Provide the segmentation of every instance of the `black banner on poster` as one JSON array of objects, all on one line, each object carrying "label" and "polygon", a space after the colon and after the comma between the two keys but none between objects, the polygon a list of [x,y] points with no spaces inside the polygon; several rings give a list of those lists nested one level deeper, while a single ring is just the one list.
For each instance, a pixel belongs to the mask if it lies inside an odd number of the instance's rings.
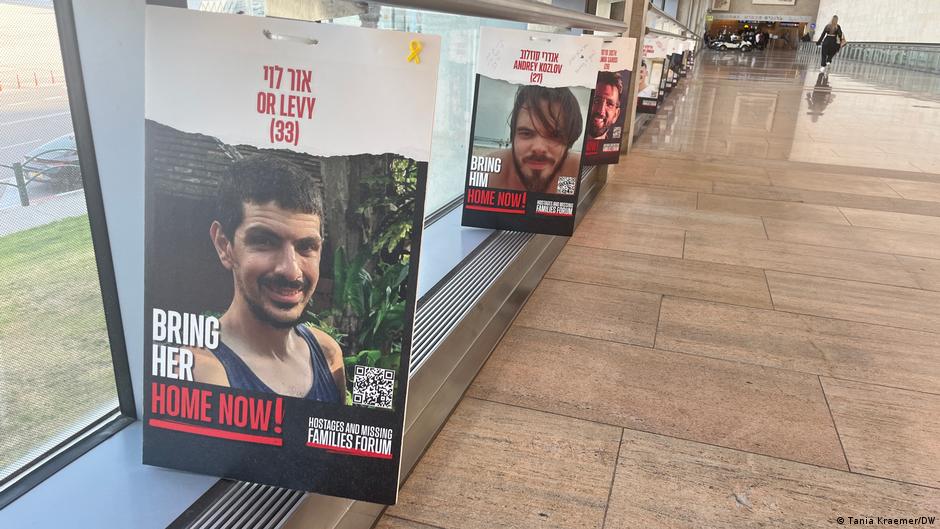
[{"label": "black banner on poster", "polygon": [[597,80],[597,68],[602,42],[600,38],[537,33],[510,29],[483,28],[481,32],[472,126],[461,225],[559,235],[571,235],[573,231],[582,162],[585,124],[591,98],[591,91]]},{"label": "black banner on poster", "polygon": [[587,120],[585,144],[583,155],[583,165],[616,164],[619,160],[628,105],[628,97],[636,39],[620,37],[604,41],[599,62],[597,81],[593,95]]},{"label": "black banner on poster", "polygon": [[439,37],[293,21],[219,14],[149,6],[146,13],[146,216],[143,462],[147,464],[385,504],[395,503],[397,496],[425,190],[440,48]]},{"label": "black banner on poster", "polygon": [[668,55],[665,62],[666,68],[666,73],[667,93],[669,92],[678,85],[680,69],[681,69],[681,55],[675,51],[681,44],[677,40],[672,43],[673,52]]}]

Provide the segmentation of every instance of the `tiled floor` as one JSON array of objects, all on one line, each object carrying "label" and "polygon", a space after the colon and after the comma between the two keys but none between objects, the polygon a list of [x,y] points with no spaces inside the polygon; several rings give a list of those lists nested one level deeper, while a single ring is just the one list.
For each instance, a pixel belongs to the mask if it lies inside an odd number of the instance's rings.
[{"label": "tiled floor", "polygon": [[611,170],[609,185],[540,284],[440,434],[403,487],[399,503],[377,525],[383,529],[566,528],[770,528],[835,526],[839,517],[940,518],[940,153],[940,112],[936,94],[915,91],[937,83],[844,64],[820,87],[815,73],[793,55],[703,55],[693,77],[687,79],[640,138],[632,154]]}]

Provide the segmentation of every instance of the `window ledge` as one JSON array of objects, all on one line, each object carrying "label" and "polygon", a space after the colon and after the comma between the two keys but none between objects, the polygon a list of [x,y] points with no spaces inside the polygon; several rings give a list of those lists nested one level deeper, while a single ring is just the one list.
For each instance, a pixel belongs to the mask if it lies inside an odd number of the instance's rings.
[{"label": "window ledge", "polygon": [[97,446],[58,472],[0,511],[0,527],[62,527],[66,520],[68,527],[76,529],[98,529],[105,527],[165,528],[203,494],[217,482],[218,478],[142,465],[142,425],[136,421]]}]

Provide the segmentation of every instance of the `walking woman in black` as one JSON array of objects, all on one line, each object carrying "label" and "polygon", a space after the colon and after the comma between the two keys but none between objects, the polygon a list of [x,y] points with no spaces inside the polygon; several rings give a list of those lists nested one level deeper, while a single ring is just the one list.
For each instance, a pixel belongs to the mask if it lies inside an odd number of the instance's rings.
[{"label": "walking woman in black", "polygon": [[833,16],[830,24],[826,25],[820,37],[817,42],[817,46],[822,46],[821,52],[822,58],[820,72],[825,73],[828,66],[845,41],[841,27],[838,23],[838,16]]}]

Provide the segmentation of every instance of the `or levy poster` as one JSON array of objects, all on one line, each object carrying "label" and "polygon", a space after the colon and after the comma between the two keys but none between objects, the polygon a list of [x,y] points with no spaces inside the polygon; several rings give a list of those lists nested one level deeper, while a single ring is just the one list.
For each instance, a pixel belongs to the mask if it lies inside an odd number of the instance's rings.
[{"label": "or levy poster", "polygon": [[481,28],[478,67],[463,207],[462,225],[468,226],[562,235],[573,233],[582,162],[585,124],[590,108],[591,93],[597,82],[602,39],[595,37],[562,35],[496,28]]},{"label": "or levy poster", "polygon": [[396,502],[412,337],[427,163],[429,158],[440,46],[439,37],[275,19],[217,14],[150,6],[146,10],[146,235],[144,463],[385,504]]},{"label": "or levy poster", "polygon": [[628,105],[628,96],[635,53],[636,39],[623,37],[604,40],[598,64],[597,80],[591,102],[587,120],[585,146],[583,153],[583,165],[616,164],[619,160],[623,136],[629,131],[625,124]]}]

